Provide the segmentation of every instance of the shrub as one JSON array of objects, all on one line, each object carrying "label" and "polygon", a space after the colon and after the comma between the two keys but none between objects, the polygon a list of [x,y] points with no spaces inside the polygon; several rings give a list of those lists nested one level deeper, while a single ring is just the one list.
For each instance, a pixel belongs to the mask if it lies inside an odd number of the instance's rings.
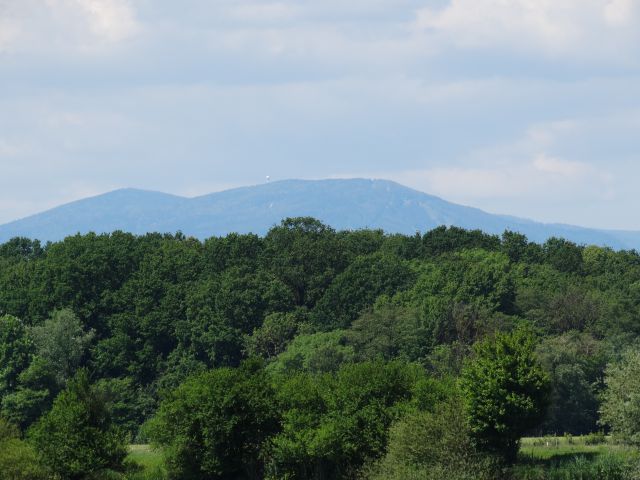
[{"label": "shrub", "polygon": [[585,445],[598,445],[603,444],[607,442],[607,439],[604,433],[605,432],[594,432],[583,437]]},{"label": "shrub", "polygon": [[263,468],[259,453],[265,439],[278,429],[273,390],[260,363],[253,361],[244,363],[239,369],[221,368],[190,377],[163,401],[155,418],[149,423],[149,434],[154,442],[164,448],[169,478],[184,480],[209,478],[214,479],[259,479]]},{"label": "shrub", "polygon": [[81,370],[69,383],[66,389],[55,399],[52,409],[39,420],[30,430],[29,435],[35,446],[42,463],[61,478],[70,480],[83,479],[107,469],[121,470],[123,461],[127,453],[124,435],[112,422],[110,409],[103,393],[91,385],[86,370]]},{"label": "shrub", "polygon": [[445,478],[449,480],[492,480],[498,475],[497,464],[491,457],[479,454],[475,447],[462,401],[459,397],[453,397],[437,405],[433,412],[415,412],[409,414],[393,425],[391,429],[388,451],[384,458],[376,464],[367,468],[363,473],[365,478],[372,480],[403,480],[408,479],[423,480],[433,480]]},{"label": "shrub", "polygon": [[419,366],[398,361],[389,363],[376,361],[344,365],[338,372],[319,375],[304,373],[288,378],[278,388],[278,396],[282,410],[282,431],[270,441],[268,472],[270,479],[279,480],[283,478],[302,479],[312,478],[316,480],[353,478],[354,473],[369,459],[382,457],[386,449],[389,427],[409,405],[416,384],[424,374]]},{"label": "shrub", "polygon": [[0,480],[42,480],[46,478],[44,470],[40,465],[36,454],[32,446],[20,439],[18,430],[12,425],[0,418]]}]

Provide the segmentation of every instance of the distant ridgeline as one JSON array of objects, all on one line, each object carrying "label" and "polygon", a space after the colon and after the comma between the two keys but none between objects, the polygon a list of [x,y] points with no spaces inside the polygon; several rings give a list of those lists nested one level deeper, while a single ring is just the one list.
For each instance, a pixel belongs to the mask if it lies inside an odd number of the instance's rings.
[{"label": "distant ridgeline", "polygon": [[[185,235],[116,233],[76,235],[42,246],[40,242],[18,237],[0,246],[0,436],[12,434],[12,448],[25,448],[18,458],[54,472],[61,478],[93,478],[95,467],[114,469],[111,478],[122,478],[125,441],[163,445],[171,478],[403,479],[410,468],[462,474],[486,468],[515,461],[521,435],[560,433],[582,434],[600,431],[600,412],[617,411],[616,394],[602,378],[640,334],[640,255],[553,238],[540,245],[513,231],[495,235],[453,227],[438,227],[424,234],[386,234],[379,230],[337,231],[317,220],[308,217],[287,219],[260,235],[235,233],[202,241]],[[394,184],[357,182],[365,191],[395,189]],[[419,458],[403,456],[407,445],[421,447]],[[0,466],[15,462],[1,447]],[[482,479],[504,478],[489,469]],[[6,422],[29,434],[23,439]],[[126,197],[145,193],[119,192]]]},{"label": "distant ridgeline", "polygon": [[474,208],[453,204],[436,197],[384,180],[343,179],[310,181],[289,180],[235,189],[194,198],[186,198],[155,192],[130,189],[121,190],[67,204],[51,210],[0,226],[0,243],[16,236],[47,241],[56,241],[77,233],[125,231],[136,234],[156,232],[179,232],[201,239],[233,233],[254,233],[262,235],[284,218],[306,216],[314,217],[337,229],[382,229],[386,232],[407,234],[422,233],[442,225],[480,230],[499,235],[508,230],[524,234],[532,241],[543,242],[552,237],[560,237],[580,244],[606,246],[617,249],[640,249],[640,233],[634,232],[597,230],[558,224],[545,224],[514,217],[490,214]]}]

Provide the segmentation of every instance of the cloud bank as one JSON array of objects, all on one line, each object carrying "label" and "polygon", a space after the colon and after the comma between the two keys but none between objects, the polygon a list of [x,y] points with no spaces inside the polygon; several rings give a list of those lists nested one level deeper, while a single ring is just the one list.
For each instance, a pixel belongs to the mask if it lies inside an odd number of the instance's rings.
[{"label": "cloud bank", "polygon": [[354,175],[391,178],[446,198],[498,212],[592,226],[640,229],[631,207],[638,201],[634,179],[640,174],[638,128],[640,124],[640,4],[632,0],[411,0],[295,1],[193,0],[0,0],[0,223],[82,196],[126,186],[193,194],[281,178],[318,178]]}]

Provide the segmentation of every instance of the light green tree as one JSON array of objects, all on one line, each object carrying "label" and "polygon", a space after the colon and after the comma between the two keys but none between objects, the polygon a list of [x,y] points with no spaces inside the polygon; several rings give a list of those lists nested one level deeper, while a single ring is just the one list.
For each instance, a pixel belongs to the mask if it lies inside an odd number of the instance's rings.
[{"label": "light green tree", "polygon": [[535,339],[529,331],[522,329],[509,333],[500,333],[475,345],[473,358],[467,363],[462,373],[461,384],[466,400],[466,407],[472,432],[480,448],[503,457],[508,462],[513,462],[517,456],[520,438],[528,431],[542,422],[548,405],[550,388],[547,376],[535,358]]},{"label": "light green tree", "polygon": [[613,434],[628,444],[640,445],[640,352],[636,349],[630,349],[623,356],[620,362],[611,364],[606,369],[605,381],[606,387],[602,397],[602,402],[600,410],[600,422],[611,427]]}]

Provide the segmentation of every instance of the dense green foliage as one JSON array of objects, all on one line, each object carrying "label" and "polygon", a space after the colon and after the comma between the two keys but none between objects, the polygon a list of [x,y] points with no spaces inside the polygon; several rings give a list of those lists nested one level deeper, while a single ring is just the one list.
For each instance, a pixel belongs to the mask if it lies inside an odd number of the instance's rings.
[{"label": "dense green foliage", "polygon": [[165,450],[170,479],[190,480],[202,478],[243,479],[251,480],[262,478],[264,469],[260,453],[266,439],[278,431],[277,411],[271,387],[263,370],[259,364],[250,361],[243,363],[238,369],[222,368],[206,372],[192,377],[171,393],[161,406],[149,429],[153,440]]},{"label": "dense green foliage", "polygon": [[92,386],[85,370],[80,370],[56,399],[51,410],[29,429],[29,435],[43,464],[64,480],[81,480],[94,473],[109,470],[122,470],[126,451],[125,438],[121,430],[113,423],[104,393]]},{"label": "dense green foliage", "polygon": [[534,340],[532,335],[522,329],[509,333],[500,333],[475,345],[474,354],[463,370],[461,382],[467,403],[471,432],[477,439],[480,447],[490,452],[504,456],[507,461],[515,461],[519,448],[519,440],[528,431],[540,424],[544,418],[548,400],[548,379],[534,358]]},{"label": "dense green foliage", "polygon": [[601,416],[603,423],[610,425],[614,434],[627,443],[640,445],[640,351],[634,350],[628,350],[620,362],[612,365],[607,369],[605,382],[608,388],[604,391],[601,412]]},{"label": "dense green foliage", "polygon": [[47,473],[38,461],[35,449],[29,444],[23,441],[20,437],[18,429],[4,420],[0,418],[0,480],[44,480]]},{"label": "dense green foliage", "polygon": [[[486,472],[488,479],[513,459],[523,434],[586,434],[609,428],[624,441],[635,444],[640,429],[636,365],[640,327],[640,255],[552,239],[540,246],[510,231],[501,237],[444,226],[415,236],[388,235],[380,231],[337,232],[310,217],[284,220],[264,237],[234,234],[202,242],[179,234],[134,236],[126,233],[76,235],[47,246],[27,239],[15,239],[0,246],[0,416],[18,427],[6,451],[37,463],[33,476],[51,468],[65,478],[85,478],[89,464],[118,476],[122,439],[162,444],[169,472],[174,478],[344,478],[464,478],[463,471]],[[90,444],[87,434],[92,429],[107,433],[103,444]],[[79,458],[72,458],[67,446],[73,444]]]}]

